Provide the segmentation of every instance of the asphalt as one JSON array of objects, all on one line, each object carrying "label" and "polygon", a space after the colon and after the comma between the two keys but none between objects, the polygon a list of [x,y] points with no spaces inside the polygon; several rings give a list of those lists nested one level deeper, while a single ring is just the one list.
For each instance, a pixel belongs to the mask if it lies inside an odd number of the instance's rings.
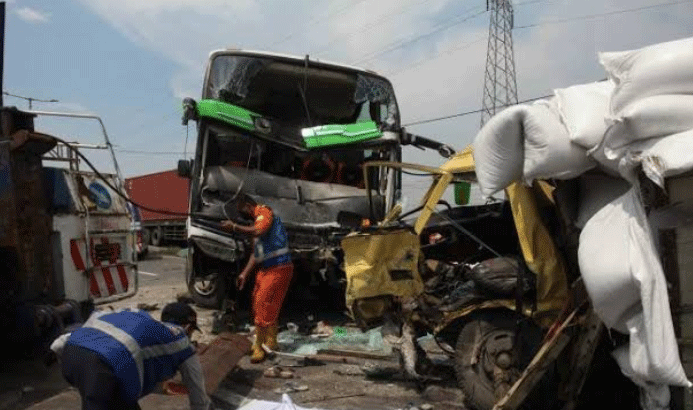
[{"label": "asphalt", "polygon": [[[290,391],[289,395],[295,404],[305,407],[337,410],[356,409],[370,410],[383,409],[393,410],[409,408],[413,406],[437,409],[463,409],[461,391],[455,386],[454,377],[448,362],[439,362],[440,381],[420,385],[406,380],[399,374],[397,361],[351,359],[354,364],[327,363],[319,366],[287,367],[294,374],[292,379],[271,378],[263,375],[264,371],[273,364],[283,366],[296,363],[282,359],[269,360],[260,364],[251,364],[246,355],[221,383],[214,397],[217,407],[230,409],[242,399],[254,399],[281,402],[281,389],[299,386],[302,391]],[[0,410],[15,410],[74,409],[80,407],[79,394],[62,379],[58,364],[47,367],[38,360],[30,361],[6,361],[0,372]],[[109,304],[106,308],[147,306],[154,317],[158,317],[163,306],[187,291],[183,282],[184,259],[177,256],[175,250],[153,248],[145,260],[139,262],[139,292],[132,298]],[[187,397],[152,394],[139,401],[143,410],[188,409]],[[307,309],[303,305],[290,310],[293,320],[309,311],[319,313],[313,320],[323,319],[330,325],[350,325],[341,312],[325,312],[317,305]],[[197,307],[199,324],[203,333],[196,333],[194,338],[197,342],[208,343],[216,336],[212,333],[214,311]],[[374,366],[380,367],[387,376],[379,378],[367,378],[361,369]],[[430,346],[432,352],[436,346]]]}]

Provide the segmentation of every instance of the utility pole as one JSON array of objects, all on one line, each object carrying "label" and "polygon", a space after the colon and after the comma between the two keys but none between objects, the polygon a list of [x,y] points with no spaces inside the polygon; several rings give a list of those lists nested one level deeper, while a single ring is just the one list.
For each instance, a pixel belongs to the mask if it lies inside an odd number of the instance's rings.
[{"label": "utility pole", "polygon": [[27,97],[16,95],[3,91],[3,94],[9,96],[26,100],[28,101],[29,109],[30,111],[32,108],[32,102],[34,101],[51,103],[60,102],[56,99],[49,99],[51,100],[42,99],[31,97]]},{"label": "utility pole", "polygon": [[[1,1],[0,4],[0,90],[4,89],[3,88],[4,68],[4,54],[5,32],[5,17],[6,5],[5,1]],[[0,107],[4,107],[2,97],[0,94]]]},{"label": "utility pole", "polygon": [[487,9],[490,13],[490,21],[486,64],[482,108],[481,126],[501,109],[507,106],[518,103],[517,87],[514,58],[512,31],[514,23],[513,8],[510,0],[487,0]]}]

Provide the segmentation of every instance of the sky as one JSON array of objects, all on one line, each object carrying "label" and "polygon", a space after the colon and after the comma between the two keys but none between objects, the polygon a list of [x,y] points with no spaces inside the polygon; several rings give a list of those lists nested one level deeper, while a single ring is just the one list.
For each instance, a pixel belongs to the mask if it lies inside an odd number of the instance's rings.
[{"label": "sky", "polygon": [[[32,102],[35,110],[86,112],[100,115],[113,144],[122,173],[127,177],[175,168],[185,149],[186,129],[180,123],[182,97],[200,97],[205,64],[211,50],[230,47],[278,52],[355,65],[377,71],[392,80],[404,124],[474,110],[481,108],[489,17],[484,0],[120,0],[7,0],[4,82],[4,92],[58,102]],[[603,79],[607,76],[598,61],[598,52],[628,50],[660,42],[693,36],[693,1],[636,0],[513,0],[515,12],[513,38],[519,100],[551,94],[554,89]],[[480,113],[408,127],[409,131],[445,142],[459,150],[470,144],[480,127]],[[73,120],[42,120],[36,128],[72,140],[98,141],[101,137],[98,123]],[[437,166],[445,162],[439,155],[409,147],[405,151],[403,160]],[[4,104],[27,108],[27,101],[5,95]],[[187,153],[194,148],[194,122],[190,125]],[[406,180],[409,188],[423,188],[430,182]]]}]

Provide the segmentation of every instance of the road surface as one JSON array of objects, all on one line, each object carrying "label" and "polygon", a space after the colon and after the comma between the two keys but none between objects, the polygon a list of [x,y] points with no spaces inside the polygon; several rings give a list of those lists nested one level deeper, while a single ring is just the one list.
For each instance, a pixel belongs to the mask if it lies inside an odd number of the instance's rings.
[{"label": "road surface", "polygon": [[[287,381],[308,388],[304,391],[289,393],[294,403],[307,408],[317,408],[338,410],[347,409],[404,409],[411,405],[430,404],[435,409],[463,409],[461,392],[455,387],[454,376],[445,365],[441,367],[446,379],[440,383],[433,383],[421,390],[413,383],[404,381],[399,377],[370,380],[359,372],[359,366],[329,363],[322,366],[292,368],[295,378],[288,380],[264,377],[262,372],[272,365],[271,361],[256,365],[249,363],[247,355],[221,384],[217,392],[217,408],[235,408],[223,405],[225,400],[242,397],[280,402],[282,395],[275,390],[285,387]],[[0,410],[63,410],[79,408],[79,394],[65,383],[61,376],[59,365],[45,366],[39,361],[6,361],[3,371],[0,375]],[[150,249],[150,256],[139,263],[139,292],[131,298],[110,304],[104,307],[136,307],[143,303],[158,307],[150,313],[158,319],[162,307],[187,290],[184,283],[184,259],[155,249]],[[188,409],[187,397],[152,394],[139,402],[143,410]],[[206,344],[216,336],[211,332],[213,311],[196,307],[202,334],[196,333],[193,339]],[[378,361],[379,365],[391,369],[398,369],[397,361]]]}]

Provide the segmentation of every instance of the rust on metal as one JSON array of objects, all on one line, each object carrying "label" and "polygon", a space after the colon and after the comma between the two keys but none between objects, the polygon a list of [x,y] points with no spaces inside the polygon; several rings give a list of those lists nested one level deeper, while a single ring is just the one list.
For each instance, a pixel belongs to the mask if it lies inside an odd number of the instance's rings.
[{"label": "rust on metal", "polygon": [[51,246],[52,217],[49,213],[44,191],[43,174],[41,156],[55,146],[55,141],[49,136],[33,132],[33,116],[6,109],[2,110],[2,134],[0,138],[0,204],[3,210],[0,222],[3,232],[0,236],[0,245],[5,247],[10,254],[4,256],[17,262],[7,278],[6,288],[22,299],[31,299],[36,300],[45,297],[51,288],[50,275],[53,266],[52,253],[47,251]]}]

